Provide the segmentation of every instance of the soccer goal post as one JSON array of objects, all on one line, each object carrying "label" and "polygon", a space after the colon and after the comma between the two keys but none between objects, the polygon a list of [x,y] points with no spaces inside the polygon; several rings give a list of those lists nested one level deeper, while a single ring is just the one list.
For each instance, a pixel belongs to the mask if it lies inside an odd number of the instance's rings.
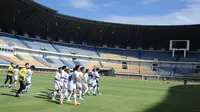
[{"label": "soccer goal post", "polygon": [[155,80],[159,81],[160,77],[159,75],[142,75],[142,79],[145,80]]}]

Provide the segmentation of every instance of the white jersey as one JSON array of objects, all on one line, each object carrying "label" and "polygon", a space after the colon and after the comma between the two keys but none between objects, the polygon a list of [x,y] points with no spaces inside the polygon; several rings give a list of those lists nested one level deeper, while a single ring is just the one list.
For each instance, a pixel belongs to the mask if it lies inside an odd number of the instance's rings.
[{"label": "white jersey", "polygon": [[63,86],[62,81],[61,83],[61,78],[62,74],[58,72],[56,72],[54,84],[54,90],[58,90],[62,88],[60,87]]},{"label": "white jersey", "polygon": [[31,80],[33,72],[31,69],[28,69],[27,71],[27,75],[26,80],[27,78],[27,83],[31,83]]},{"label": "white jersey", "polygon": [[99,74],[96,70],[95,75],[96,81],[99,81]]},{"label": "white jersey", "polygon": [[19,70],[20,69],[15,68],[14,71],[14,75],[17,76],[18,76]]},{"label": "white jersey", "polygon": [[94,81],[95,79],[96,81],[96,72],[92,72],[91,74],[91,78],[90,79]]},{"label": "white jersey", "polygon": [[68,73],[64,72],[63,71],[61,78],[63,82],[64,83],[68,83],[69,79],[69,75],[70,76]]},{"label": "white jersey", "polygon": [[57,72],[56,71],[55,80],[59,80],[57,81],[61,80],[61,75],[62,77],[61,73]]},{"label": "white jersey", "polygon": [[96,72],[91,72],[90,77],[90,83],[92,87],[95,86],[96,86]]},{"label": "white jersey", "polygon": [[88,76],[89,78],[88,73],[85,73],[83,77],[83,83],[87,83],[88,81]]},{"label": "white jersey", "polygon": [[84,73],[82,72],[80,72],[80,76],[81,78],[80,82],[83,82]]},{"label": "white jersey", "polygon": [[18,79],[18,77],[19,69],[15,68],[14,71],[14,80],[17,81]]},{"label": "white jersey", "polygon": [[73,74],[72,72],[69,76],[68,88],[69,90],[73,90],[74,89],[73,84],[72,76]]},{"label": "white jersey", "polygon": [[76,79],[81,77],[81,76],[80,72],[74,71],[72,75],[72,79],[74,84],[76,84],[77,82],[81,82]]}]

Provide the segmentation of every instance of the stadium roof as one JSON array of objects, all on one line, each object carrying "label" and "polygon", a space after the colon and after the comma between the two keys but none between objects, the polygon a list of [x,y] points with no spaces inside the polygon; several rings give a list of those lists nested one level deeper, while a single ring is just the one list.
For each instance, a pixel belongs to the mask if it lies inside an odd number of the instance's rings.
[{"label": "stadium roof", "polygon": [[133,48],[137,48],[139,45],[143,48],[147,48],[152,47],[158,49],[164,48],[169,49],[169,40],[190,40],[192,50],[193,49],[200,49],[198,39],[200,36],[200,25],[183,25],[169,26],[137,25],[121,24],[111,23],[99,21],[90,20],[74,17],[66,15],[60,14],[55,10],[49,8],[37,3],[32,0],[0,0],[0,29],[9,31],[13,29],[20,34],[27,33],[31,35],[31,36],[36,35],[42,37],[43,39],[47,39],[47,37],[51,37],[51,39],[56,41],[60,39],[65,42],[69,42],[71,40],[75,41],[75,43],[79,43],[86,42],[90,45],[101,46],[104,44],[114,47],[115,45],[119,45],[121,47],[131,46]]}]

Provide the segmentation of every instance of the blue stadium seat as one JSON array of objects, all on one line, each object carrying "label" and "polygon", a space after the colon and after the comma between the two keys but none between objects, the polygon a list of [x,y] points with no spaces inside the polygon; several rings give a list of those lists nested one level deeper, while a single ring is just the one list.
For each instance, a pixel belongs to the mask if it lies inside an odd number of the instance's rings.
[{"label": "blue stadium seat", "polygon": [[0,58],[0,64],[10,64],[10,62],[6,60]]},{"label": "blue stadium seat", "polygon": [[55,43],[53,44],[54,46],[59,52],[69,54],[85,55],[88,56],[98,56],[96,52],[94,47],[83,46],[79,45],[71,44],[64,44],[60,45],[59,43],[59,45]]}]

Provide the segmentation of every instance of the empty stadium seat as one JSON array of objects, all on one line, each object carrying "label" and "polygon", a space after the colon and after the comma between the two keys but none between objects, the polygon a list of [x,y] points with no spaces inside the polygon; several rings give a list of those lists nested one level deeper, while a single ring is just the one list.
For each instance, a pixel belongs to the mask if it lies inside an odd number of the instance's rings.
[{"label": "empty stadium seat", "polygon": [[94,47],[90,47],[78,45],[70,44],[64,44],[60,45],[59,43],[59,45],[55,43],[56,44],[53,44],[56,49],[60,52],[62,53],[73,54],[81,55],[92,56],[98,56],[96,52]]},{"label": "empty stadium seat", "polygon": [[37,65],[39,67],[45,67],[47,66],[39,62],[30,56],[24,56],[23,54],[23,57],[21,56],[23,59],[22,60],[18,58],[15,56],[5,56],[6,58],[10,60],[10,62],[14,62],[16,64],[24,66],[24,64],[28,62],[29,63],[35,65]]},{"label": "empty stadium seat", "polygon": [[26,48],[26,46],[15,37],[9,37],[1,36],[2,39],[7,43],[8,43],[9,46],[13,46]]},{"label": "empty stadium seat", "polygon": [[64,65],[64,63],[58,58],[43,58],[53,67],[59,67]]},{"label": "empty stadium seat", "polygon": [[103,67],[101,66],[99,61],[89,61],[86,66],[86,68],[90,69],[91,70],[95,67]]},{"label": "empty stadium seat", "polygon": [[40,40],[36,39],[32,40],[34,39],[30,39],[25,37],[20,37],[20,41],[24,43],[28,48],[39,50],[48,51],[53,52],[57,52],[57,50],[52,46],[50,42]]},{"label": "empty stadium seat", "polygon": [[74,62],[71,60],[73,59],[69,60],[71,59],[60,58],[60,59],[64,64],[65,65],[70,68],[74,68],[75,66]]},{"label": "empty stadium seat", "polygon": [[127,56],[137,58],[139,58],[139,52],[137,51],[133,51],[127,50],[123,49],[125,50],[119,49],[105,48],[97,48],[98,52],[102,55],[113,54],[114,55]]},{"label": "empty stadium seat", "polygon": [[148,51],[141,51],[141,59],[148,60],[154,60],[155,58],[159,60],[164,61],[173,60],[172,55],[170,52],[162,52]]},{"label": "empty stadium seat", "polygon": [[0,58],[0,64],[10,64],[10,62],[6,60],[1,58],[1,55]]}]

